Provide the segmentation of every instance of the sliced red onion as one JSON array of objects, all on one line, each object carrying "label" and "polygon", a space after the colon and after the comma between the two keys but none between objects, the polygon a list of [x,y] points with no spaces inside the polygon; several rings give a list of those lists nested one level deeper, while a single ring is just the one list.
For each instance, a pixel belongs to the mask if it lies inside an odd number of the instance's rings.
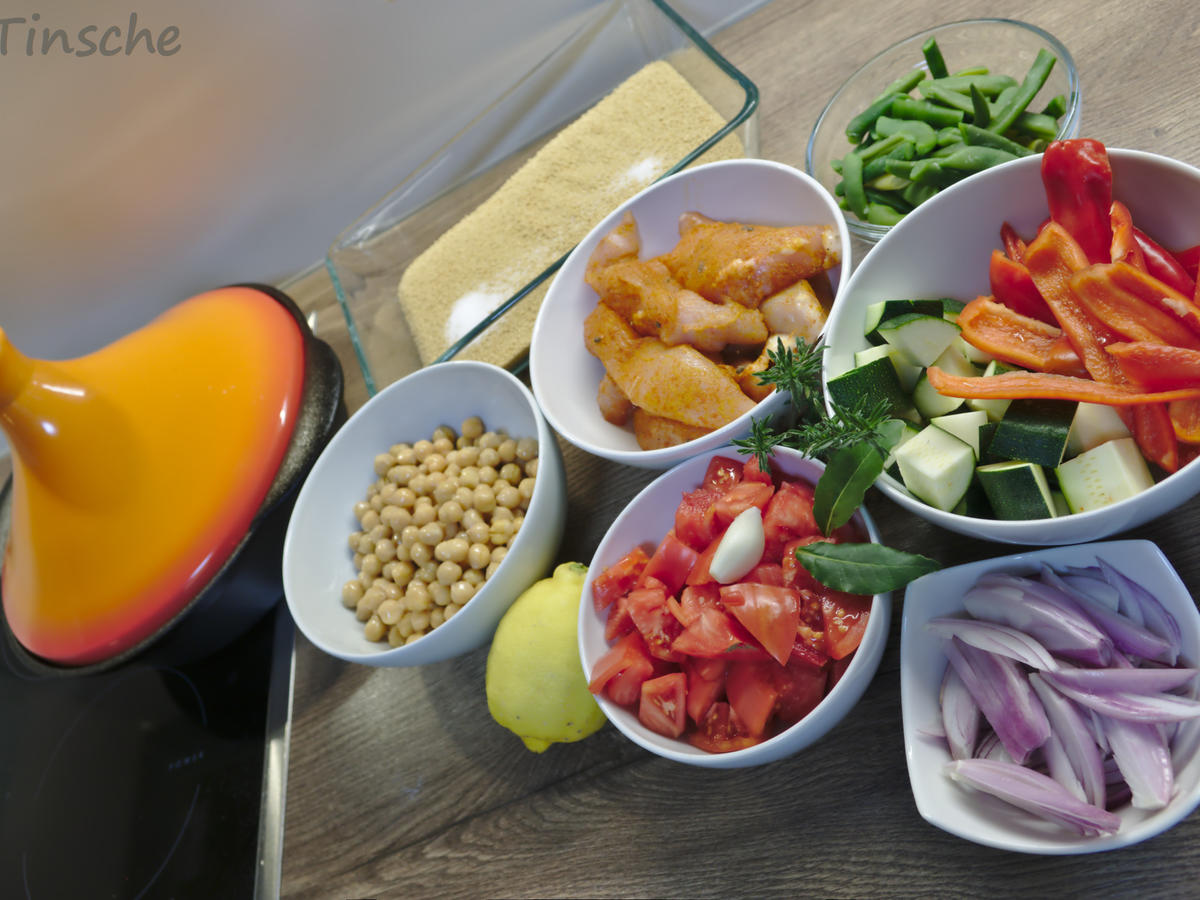
[{"label": "sliced red onion", "polygon": [[1082,799],[1098,807],[1104,807],[1106,795],[1102,753],[1089,727],[1088,719],[1072,701],[1053,688],[1037,673],[1032,673],[1029,678],[1030,683],[1039,698],[1056,737],[1061,743],[1062,747],[1083,790]]},{"label": "sliced red onion", "polygon": [[1060,665],[1040,643],[1023,632],[1009,626],[993,622],[973,619],[948,617],[936,617],[927,623],[927,628],[942,637],[947,638],[955,637],[976,648],[1008,657],[1036,669],[1056,670]]},{"label": "sliced red onion", "polygon": [[1077,799],[1084,802],[1089,802],[1084,789],[1067,754],[1062,742],[1053,730],[1047,740],[1040,749],[1046,765],[1049,776],[1064,787]]},{"label": "sliced red onion", "polygon": [[1053,592],[1033,580],[1002,573],[987,573],[963,598],[964,607],[975,618],[1010,626],[1026,633],[1038,641],[1052,654],[1090,665],[1104,666],[1108,664],[1112,646],[1111,640],[1059,592]]},{"label": "sliced red onion", "polygon": [[1132,795],[1132,805],[1138,809],[1156,810],[1165,807],[1173,794],[1173,767],[1167,744],[1156,725],[1105,717],[1104,724],[1114,759]]},{"label": "sliced red onion", "polygon": [[1139,625],[1131,619],[1084,594],[1075,591],[1048,567],[1042,566],[1042,582],[1049,588],[1060,591],[1077,604],[1089,618],[1105,631],[1118,649],[1142,658],[1164,661],[1173,654],[1168,641]]},{"label": "sliced red onion", "polygon": [[978,706],[953,665],[948,665],[943,679],[941,693],[941,710],[944,733],[952,758],[959,759],[973,757],[979,736],[981,712]]},{"label": "sliced red onion", "polygon": [[1083,576],[1064,574],[1059,576],[1065,584],[1077,592],[1085,595],[1114,611],[1119,610],[1120,595],[1116,588],[1111,585],[1100,577]]},{"label": "sliced red onion", "polygon": [[1101,692],[1077,688],[1060,680],[1058,673],[1045,672],[1041,674],[1047,682],[1066,696],[1104,716],[1145,723],[1161,723],[1200,718],[1200,701],[1165,693],[1145,694],[1117,691],[1107,691]]},{"label": "sliced red onion", "polygon": [[1097,836],[1115,833],[1120,825],[1120,817],[1103,809],[1081,801],[1060,784],[1050,777],[1018,765],[990,760],[973,759],[950,761],[944,769],[952,779],[989,794],[1044,818],[1074,829],[1084,836]]},{"label": "sliced red onion", "polygon": [[1135,608],[1140,612],[1142,623],[1152,632],[1166,639],[1170,646],[1172,655],[1164,661],[1174,665],[1182,648],[1182,635],[1178,622],[1152,593],[1105,561],[1101,559],[1097,561],[1106,580],[1117,589],[1121,597],[1121,610],[1132,617],[1131,610]]},{"label": "sliced red onion", "polygon": [[978,741],[973,758],[998,760],[1006,762],[1013,763],[1013,760],[994,731],[989,728]]},{"label": "sliced red onion", "polygon": [[1025,676],[1011,659],[974,648],[952,637],[945,645],[947,656],[981,711],[1015,762],[1022,763],[1045,741],[1050,732],[1050,724],[1038,699]]},{"label": "sliced red onion", "polygon": [[1193,668],[1173,668],[1167,667],[1137,668],[1121,667],[1100,669],[1070,668],[1062,667],[1055,672],[1060,682],[1082,690],[1101,692],[1153,693],[1173,690],[1187,684],[1200,670]]}]

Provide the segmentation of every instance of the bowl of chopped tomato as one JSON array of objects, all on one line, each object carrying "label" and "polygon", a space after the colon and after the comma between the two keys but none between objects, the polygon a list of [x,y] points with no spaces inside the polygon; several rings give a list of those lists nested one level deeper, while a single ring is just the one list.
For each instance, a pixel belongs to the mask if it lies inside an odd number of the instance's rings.
[{"label": "bowl of chopped tomato", "polygon": [[836,543],[878,541],[878,533],[865,510],[826,537],[813,516],[813,488],[824,466],[787,448],[775,448],[767,471],[729,445],[703,454],[669,470],[638,494],[615,521],[596,550],[584,588],[579,621],[579,650],[590,688],[613,725],[641,747],[675,761],[700,766],[728,768],[762,764],[795,753],[828,733],[858,701],[876,672],[889,632],[891,594],[853,595],[825,587],[797,559],[796,548],[824,540]]},{"label": "bowl of chopped tomato", "polygon": [[749,433],[752,419],[776,417],[786,405],[786,395],[759,378],[768,365],[772,348],[819,340],[851,265],[851,245],[845,220],[832,196],[814,179],[789,165],[762,159],[736,159],[700,165],[656,182],[607,215],[574,249],[554,279],[540,309],[531,338],[529,361],[531,387],[550,424],[564,439],[587,452],[623,464],[662,470]]},{"label": "bowl of chopped tomato", "polygon": [[1107,147],[1092,138],[1054,141],[1044,153],[1008,162],[947,188],[893,227],[856,269],[829,321],[822,377],[830,406],[847,385],[865,378],[909,425],[877,487],[893,501],[942,528],[989,540],[1020,545],[1057,545],[1099,540],[1167,513],[1200,491],[1200,305],[1196,268],[1200,253],[1200,168],[1155,153]]}]

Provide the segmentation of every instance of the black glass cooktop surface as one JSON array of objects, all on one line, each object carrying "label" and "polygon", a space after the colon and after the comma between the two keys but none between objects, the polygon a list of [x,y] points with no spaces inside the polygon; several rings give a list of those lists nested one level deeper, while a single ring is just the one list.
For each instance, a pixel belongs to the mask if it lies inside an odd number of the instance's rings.
[{"label": "black glass cooktop surface", "polygon": [[22,673],[0,644],[0,898],[244,898],[277,895],[282,821],[282,787],[291,678],[292,623],[282,603],[241,638],[208,659],[175,665],[133,660],[111,671],[86,677],[35,678]]}]

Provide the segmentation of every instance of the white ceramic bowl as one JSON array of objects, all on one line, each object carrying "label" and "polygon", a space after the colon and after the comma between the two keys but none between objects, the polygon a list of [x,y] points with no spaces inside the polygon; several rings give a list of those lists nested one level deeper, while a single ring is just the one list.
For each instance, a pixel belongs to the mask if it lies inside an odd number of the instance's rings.
[{"label": "white ceramic bowl", "polygon": [[[713,768],[737,768],[770,762],[795,753],[827,734],[859,700],[877,671],[888,636],[891,616],[891,593],[874,595],[864,639],[840,680],[813,711],[785,731],[753,747],[726,753],[711,753],[695,747],[684,740],[665,737],[641,725],[635,712],[615,704],[603,694],[596,698],[609,720],[630,739],[648,751],[678,762]],[[610,647],[604,636],[607,614],[595,611],[591,586],[596,577],[637,545],[652,549],[674,525],[674,515],[682,494],[701,484],[711,458],[720,455],[744,460],[733,447],[721,447],[693,458],[666,472],[641,491],[618,516],[601,541],[589,567],[581,599],[578,637],[581,661],[588,677],[598,660]],[[781,474],[815,483],[820,476],[824,465],[786,448],[776,448],[773,462]],[[872,541],[879,541],[878,530],[864,509],[854,517]]]},{"label": "white ceramic bowl", "polygon": [[813,179],[797,169],[771,161],[748,159],[717,162],[689,169],[655,183],[626,202],[598,224],[571,253],[551,285],[535,323],[530,350],[530,374],[534,394],[551,425],[569,442],[592,454],[628,465],[662,469],[748,433],[752,419],[776,415],[787,399],[777,391],[748,412],[704,437],[673,447],[647,451],[640,449],[631,430],[605,422],[597,407],[596,392],[604,372],[602,364],[583,347],[584,320],[597,304],[597,295],[583,280],[587,262],[597,243],[615,227],[626,211],[632,211],[639,227],[643,259],[669,251],[679,241],[678,220],[682,213],[695,210],[715,219],[769,225],[835,225],[842,245],[842,263],[830,271],[837,296],[852,266],[850,239],[843,215],[830,194]]},{"label": "white ceramic bowl", "polygon": [[[979,65],[988,67],[991,73],[1009,75],[1021,81],[1041,48],[1053,52],[1057,60],[1048,78],[1028,109],[1039,112],[1050,98],[1062,94],[1066,99],[1067,109],[1059,121],[1058,138],[1077,136],[1081,112],[1081,96],[1078,72],[1070,52],[1054,36],[1032,24],[1009,19],[983,18],[941,24],[909,36],[876,54],[851,75],[836,92],[818,118],[806,147],[806,171],[832,191],[840,181],[840,175],[832,169],[832,161],[841,158],[853,146],[844,133],[852,118],[869,106],[891,82],[915,69],[928,69],[921,49],[926,40],[935,37],[951,73]],[[891,227],[858,220],[853,213],[847,213],[848,228],[857,236],[873,243],[883,237]]]},{"label": "white ceramic bowl", "polygon": [[[910,213],[874,247],[848,281],[826,327],[823,377],[825,383],[854,366],[854,352],[869,346],[862,332],[867,305],[882,299],[950,297],[966,301],[990,292],[987,267],[992,249],[1002,249],[1000,225],[1007,220],[1023,236],[1032,236],[1048,214],[1038,155],[1006,163],[953,186]],[[1011,521],[976,518],[944,512],[917,500],[897,481],[884,474],[876,483],[883,493],[908,510],[944,528],[987,540],[1024,545],[1054,545],[1096,540],[1150,521],[1189,499],[1200,490],[1200,467],[1195,462],[1134,497],[1095,510],[1051,519]],[[1168,248],[1184,248],[1200,242],[1200,220],[1189,212],[1200,207],[1200,169],[1153,153],[1109,148],[1115,198],[1129,206],[1134,223]]]},{"label": "white ceramic bowl", "polygon": [[[437,662],[469,651],[489,641],[502,615],[522,591],[549,572],[564,528],[566,508],[565,474],[557,442],[526,386],[505,370],[482,362],[458,361],[432,365],[386,387],[359,409],[332,438],[312,469],[298,495],[285,538],[282,579],[288,607],[301,632],[319,648],[343,660],[377,666],[408,666]],[[536,437],[539,444],[538,475],[524,523],[500,566],[459,613],[412,644],[395,648],[366,640],[361,622],[340,601],[342,585],[357,575],[346,539],[358,526],[352,510],[374,479],[373,459],[396,442],[428,439],[437,426],[445,424],[457,430],[464,419],[479,415],[488,430],[504,429],[513,437]]]},{"label": "white ceramic bowl", "polygon": [[1116,834],[1089,839],[1040,820],[991,797],[963,788],[941,772],[950,757],[944,739],[930,736],[941,730],[939,695],[946,662],[939,638],[924,629],[929,619],[962,612],[961,596],[985,573],[998,571],[1023,575],[1035,575],[1043,561],[1053,567],[1094,565],[1099,556],[1149,589],[1177,620],[1183,635],[1181,663],[1194,665],[1200,658],[1200,616],[1188,590],[1161,551],[1148,540],[1102,542],[1044,549],[953,567],[924,576],[907,585],[901,627],[901,693],[905,750],[911,784],[918,811],[927,821],[948,832],[980,844],[1018,852],[1053,855],[1089,853],[1115,849],[1143,841],[1170,828],[1194,811],[1200,800],[1200,723],[1194,720],[1182,727],[1173,744],[1176,794],[1163,810],[1150,812],[1127,805],[1117,810],[1122,822]]}]

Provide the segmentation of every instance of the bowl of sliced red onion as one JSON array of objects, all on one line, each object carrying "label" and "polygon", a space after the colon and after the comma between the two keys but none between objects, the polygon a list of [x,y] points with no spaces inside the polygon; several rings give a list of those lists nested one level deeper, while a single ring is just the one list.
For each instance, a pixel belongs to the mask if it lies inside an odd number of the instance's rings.
[{"label": "bowl of sliced red onion", "polygon": [[1013,555],[945,569],[911,582],[906,591],[901,633],[901,690],[906,754],[914,798],[922,818],[943,830],[983,845],[1032,854],[1080,854],[1114,849],[1141,842],[1174,826],[1200,805],[1200,668],[1200,613],[1184,584],[1157,546],[1145,540],[1124,540],[1075,545]]}]

